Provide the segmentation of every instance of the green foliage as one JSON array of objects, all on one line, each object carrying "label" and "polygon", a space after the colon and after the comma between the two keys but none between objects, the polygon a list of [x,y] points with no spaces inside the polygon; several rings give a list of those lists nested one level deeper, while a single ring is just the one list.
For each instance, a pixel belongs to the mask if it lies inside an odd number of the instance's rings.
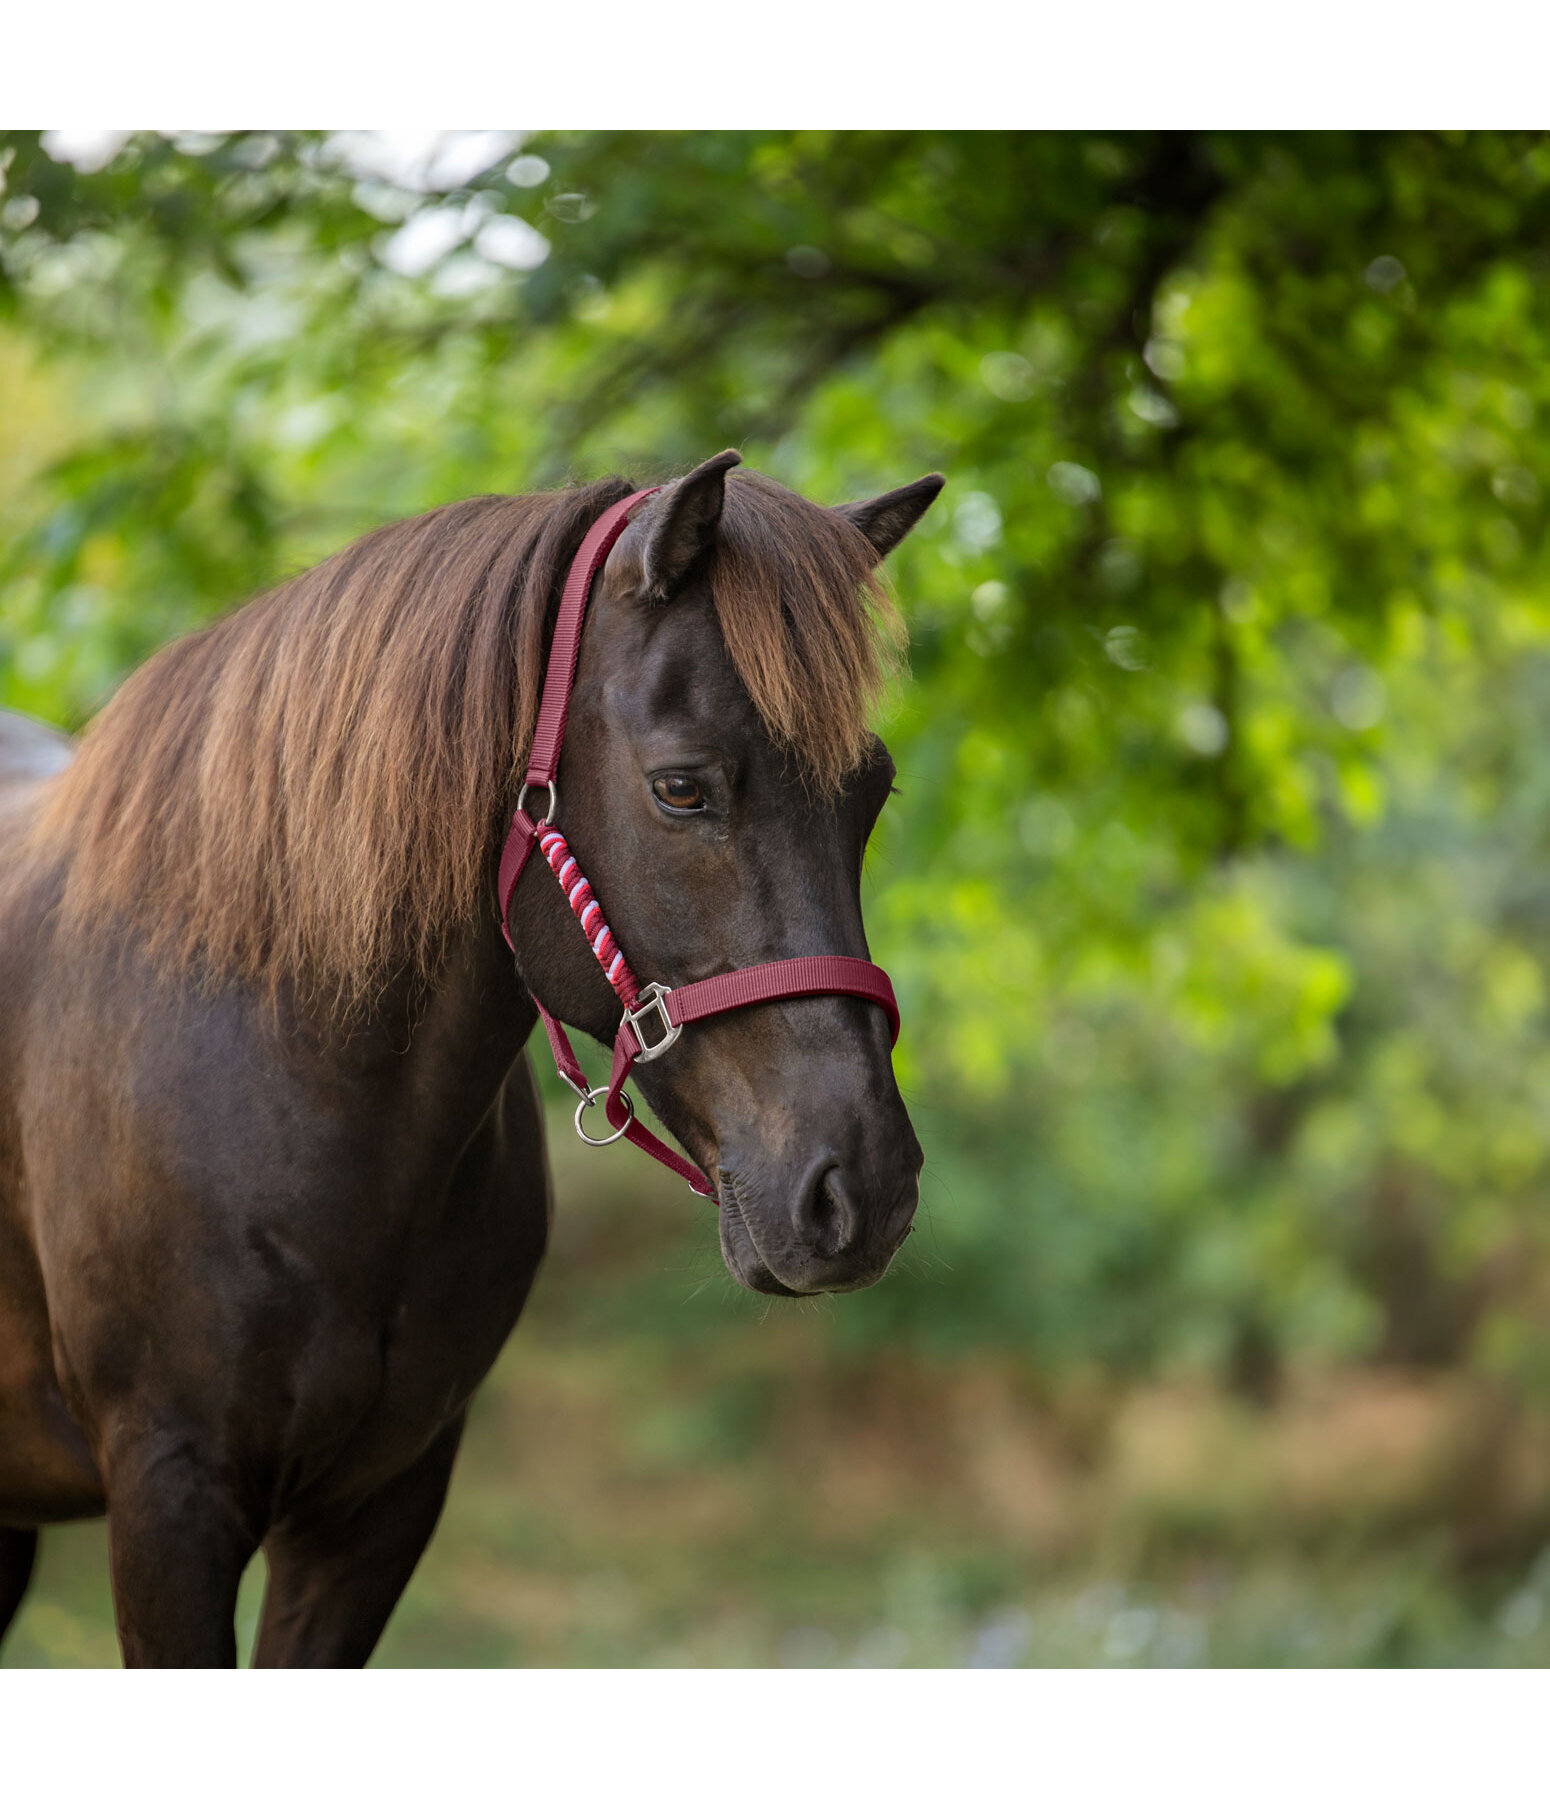
[{"label": "green foliage", "polygon": [[895,560],[914,652],[885,724],[902,776],[868,864],[870,931],[906,1006],[899,1065],[931,1154],[923,1248],[902,1275],[833,1316],[841,1336],[1018,1345],[1047,1367],[1204,1368],[1265,1393],[1290,1356],[1473,1364],[1529,1401],[1546,1389],[1545,826],[1550,439],[1550,145],[1539,135],[753,133],[553,134],[492,147],[484,165],[383,174],[354,139],[287,133],[131,139],[99,169],[70,168],[27,133],[0,138],[0,285],[7,319],[0,432],[0,700],[75,726],[152,646],[387,517],[480,490],[685,465],[726,443],[815,499],[840,501],[942,468],[948,494]]}]

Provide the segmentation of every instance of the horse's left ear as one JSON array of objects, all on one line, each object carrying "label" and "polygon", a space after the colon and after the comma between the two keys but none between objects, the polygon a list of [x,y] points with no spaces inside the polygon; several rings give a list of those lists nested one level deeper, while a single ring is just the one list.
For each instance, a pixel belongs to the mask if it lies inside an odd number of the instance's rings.
[{"label": "horse's left ear", "polygon": [[932,473],[872,500],[843,504],[833,509],[859,528],[872,544],[880,561],[893,551],[914,527],[945,485],[945,479],[940,473]]},{"label": "horse's left ear", "polygon": [[727,448],[666,487],[649,505],[641,517],[645,535],[640,554],[646,590],[653,599],[666,599],[714,540],[723,509],[726,473],[742,461],[739,451]]}]

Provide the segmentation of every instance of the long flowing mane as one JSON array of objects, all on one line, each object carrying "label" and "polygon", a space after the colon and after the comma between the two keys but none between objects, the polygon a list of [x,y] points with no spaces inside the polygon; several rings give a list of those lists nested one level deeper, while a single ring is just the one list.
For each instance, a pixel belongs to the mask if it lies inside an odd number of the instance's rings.
[{"label": "long flowing mane", "polygon": [[[615,479],[557,493],[464,500],[372,532],[303,575],[152,656],[90,723],[77,758],[53,783],[34,835],[37,846],[66,857],[61,917],[65,930],[132,921],[159,954],[276,994],[287,984],[308,1002],[344,1009],[368,1002],[396,978],[430,979],[451,933],[494,908],[492,866],[534,729],[547,637],[564,572],[591,520],[630,489]],[[856,763],[866,741],[868,713],[903,635],[861,532],[843,518],[753,474],[731,478],[710,575],[726,648],[766,726],[817,789],[831,789]]]}]

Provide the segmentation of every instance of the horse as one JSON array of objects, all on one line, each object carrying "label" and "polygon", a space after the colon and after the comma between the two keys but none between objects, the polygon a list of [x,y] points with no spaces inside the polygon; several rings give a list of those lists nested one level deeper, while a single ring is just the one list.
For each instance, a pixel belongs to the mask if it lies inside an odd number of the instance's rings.
[{"label": "horse", "polygon": [[[41,1526],[106,1512],[116,1626],[126,1666],[233,1666],[238,1580],[260,1549],[268,1572],[253,1662],[273,1666],[364,1665],[436,1526],[470,1399],[518,1319],[543,1255],[552,1200],[539,1095],[525,1044],[541,1013],[613,1043],[622,1009],[558,882],[532,858],[501,911],[496,864],[515,813],[565,574],[592,525],[630,491],[612,479],[549,493],[475,497],[375,530],[310,571],[160,650],[129,677],[75,743],[15,714],[0,717],[0,1633],[23,1600]],[[872,500],[824,507],[747,470],[729,450],[655,491],[633,513],[602,564],[580,646],[557,785],[565,836],[631,965],[677,987],[773,958],[866,958],[859,870],[894,769],[868,715],[903,641],[881,567],[943,486],[933,475]],[[725,1266],[746,1287],[773,1297],[853,1290],[879,1279],[910,1227],[923,1157],[892,1073],[889,1022],[867,999],[826,989],[704,1019],[633,1074],[714,1194]]]}]

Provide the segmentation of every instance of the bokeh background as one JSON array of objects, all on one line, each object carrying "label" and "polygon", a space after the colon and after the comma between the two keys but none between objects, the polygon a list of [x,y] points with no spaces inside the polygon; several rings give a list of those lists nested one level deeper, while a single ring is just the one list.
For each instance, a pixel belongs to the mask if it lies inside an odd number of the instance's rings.
[{"label": "bokeh background", "polygon": [[[586,1156],[555,1104],[558,1232],[535,1299],[479,1401],[442,1528],[381,1648],[382,1664],[1540,1663],[1550,1658],[1550,562],[1550,143],[1540,134],[326,133],[0,135],[0,701],[75,729],[155,646],[389,518],[479,492],[681,469],[724,446],[820,502],[859,497],[941,468],[951,485],[894,563],[913,654],[881,722],[902,772],[864,877],[871,940],[904,1002],[899,1071],[928,1153],[921,1226],[881,1287],[829,1303],[769,1304],[737,1291],[720,1267],[711,1212],[634,1156]],[[52,1531],[5,1664],[116,1661],[100,1525]],[[263,1578],[252,1570],[241,1613],[249,1637]]]}]

